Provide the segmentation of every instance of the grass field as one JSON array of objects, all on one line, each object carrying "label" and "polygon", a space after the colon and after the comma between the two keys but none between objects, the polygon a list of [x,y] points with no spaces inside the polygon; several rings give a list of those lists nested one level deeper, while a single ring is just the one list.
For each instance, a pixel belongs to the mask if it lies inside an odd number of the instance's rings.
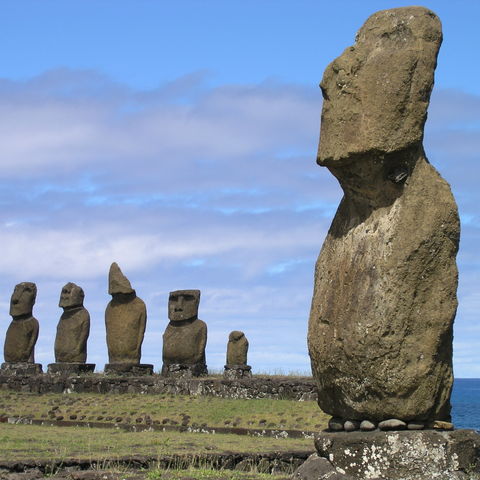
[{"label": "grass field", "polygon": [[257,428],[303,430],[317,431],[327,427],[328,418],[313,401],[300,402],[289,400],[253,399],[229,399],[201,396],[193,397],[189,396],[124,394],[120,395],[92,394],[47,394],[43,395],[4,391],[0,391],[0,416],[18,416],[38,419],[87,421],[94,422],[143,424],[150,423],[162,425]]},{"label": "grass field", "polygon": [[[183,479],[236,480],[265,480],[269,478],[285,479],[287,475],[274,476],[262,474],[254,469],[250,473],[225,470],[213,471],[209,465],[193,469],[190,458],[207,454],[264,454],[314,450],[312,439],[275,438],[225,434],[149,431],[130,432],[115,428],[113,423],[145,424],[192,427],[235,427],[251,429],[278,429],[319,431],[327,426],[328,418],[313,401],[301,402],[290,400],[254,399],[229,399],[201,396],[120,394],[36,394],[6,391],[0,391],[0,418],[16,417],[43,420],[66,420],[81,422],[97,422],[110,424],[111,428],[64,427],[0,423],[0,461],[27,461],[36,460],[58,465],[71,458],[95,462],[98,468],[106,467],[110,469],[106,477],[103,473],[98,479],[125,480],[179,480]],[[128,457],[134,455],[158,458],[167,455],[178,455],[186,459],[184,464],[165,470],[153,467],[145,471],[112,473],[111,467],[123,457]]]},{"label": "grass field", "polygon": [[113,461],[124,456],[135,455],[157,456],[181,454],[195,454],[235,452],[250,453],[261,453],[291,451],[313,451],[313,441],[309,439],[280,439],[229,435],[147,431],[141,432],[126,432],[119,430],[76,427],[48,427],[32,425],[20,425],[0,424],[0,461],[16,461],[38,459],[45,459],[59,461],[69,458],[106,460]]}]

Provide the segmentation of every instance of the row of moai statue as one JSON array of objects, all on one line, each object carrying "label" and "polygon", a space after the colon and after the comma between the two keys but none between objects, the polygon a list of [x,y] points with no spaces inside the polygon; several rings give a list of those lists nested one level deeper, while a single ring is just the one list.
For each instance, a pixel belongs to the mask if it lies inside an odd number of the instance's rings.
[{"label": "row of moai statue", "polygon": [[[105,373],[125,375],[153,374],[153,365],[140,363],[147,316],[146,305],[136,294],[129,281],[114,262],[110,267],[108,292],[112,297],[105,311],[106,336],[109,362],[104,369]],[[163,360],[162,375],[172,377],[204,376],[208,374],[205,353],[207,338],[207,324],[198,318],[200,290],[178,290],[170,292],[168,306],[169,323],[163,335]],[[64,309],[58,324],[54,346],[55,362],[48,365],[48,374],[73,374],[93,372],[96,364],[87,363],[87,342],[90,331],[90,314],[83,305],[84,297],[83,289],[74,283],[67,283],[62,289],[58,306]],[[4,348],[5,363],[0,367],[4,373],[38,374],[42,372],[42,366],[34,361],[34,350],[39,331],[39,323],[33,315],[33,307],[36,299],[37,289],[34,283],[24,282],[16,285],[11,298],[10,309],[12,321],[7,331]],[[234,330],[229,336],[224,376],[231,379],[251,376],[251,368],[247,363],[248,342],[243,332]]]}]

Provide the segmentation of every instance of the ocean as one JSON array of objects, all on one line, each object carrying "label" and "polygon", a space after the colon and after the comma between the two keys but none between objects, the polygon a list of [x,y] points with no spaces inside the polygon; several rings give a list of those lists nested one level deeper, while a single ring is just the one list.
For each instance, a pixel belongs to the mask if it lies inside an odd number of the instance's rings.
[{"label": "ocean", "polygon": [[480,379],[468,378],[470,379],[455,379],[451,398],[452,408],[452,420],[456,428],[466,428],[478,430],[480,431]]}]

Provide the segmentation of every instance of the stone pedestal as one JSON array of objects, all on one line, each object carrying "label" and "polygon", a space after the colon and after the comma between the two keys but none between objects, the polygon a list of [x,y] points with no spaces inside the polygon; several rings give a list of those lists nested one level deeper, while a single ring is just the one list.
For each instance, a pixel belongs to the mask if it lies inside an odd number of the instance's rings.
[{"label": "stone pedestal", "polygon": [[169,364],[167,365],[163,364],[161,374],[166,377],[183,378],[187,378],[204,376],[208,375],[207,364]]},{"label": "stone pedestal", "polygon": [[294,474],[292,478],[296,480],[344,480],[377,479],[400,480],[455,480],[471,478],[465,472],[472,474],[480,472],[480,434],[472,430],[439,431],[433,430],[421,430],[423,431],[361,432],[321,432],[315,436],[315,445],[317,453],[311,456]]},{"label": "stone pedestal", "polygon": [[251,378],[252,374],[251,370],[251,366],[247,365],[224,365],[224,371],[223,375],[225,379],[232,380],[246,378]]},{"label": "stone pedestal", "polygon": [[63,362],[61,363],[54,363],[48,364],[47,373],[51,374],[62,375],[76,375],[88,373],[93,373],[95,369],[95,364],[85,363],[71,362]]},{"label": "stone pedestal", "polygon": [[114,375],[128,376],[132,376],[153,375],[153,364],[125,363],[110,363],[105,365],[104,372],[105,374]]},{"label": "stone pedestal", "polygon": [[6,362],[1,364],[1,373],[9,375],[34,375],[43,373],[42,365],[38,363],[22,362]]}]

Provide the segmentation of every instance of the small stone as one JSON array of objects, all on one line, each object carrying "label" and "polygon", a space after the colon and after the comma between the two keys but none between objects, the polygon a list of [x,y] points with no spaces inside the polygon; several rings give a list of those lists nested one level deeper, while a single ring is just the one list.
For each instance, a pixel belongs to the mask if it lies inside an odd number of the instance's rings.
[{"label": "small stone", "polygon": [[346,420],[343,426],[345,431],[350,432],[354,431],[359,429],[359,422],[354,420]]},{"label": "small stone", "polygon": [[421,430],[425,428],[425,424],[420,422],[409,422],[407,425],[407,429],[410,430]]},{"label": "small stone", "polygon": [[381,421],[378,425],[379,429],[384,431],[391,430],[403,430],[406,428],[407,424],[404,422],[398,419],[386,419],[388,420]]},{"label": "small stone", "polygon": [[344,427],[343,421],[341,419],[334,417],[333,417],[329,420],[328,425],[329,430],[334,431],[343,431]]},{"label": "small stone", "polygon": [[453,424],[449,422],[436,420],[437,421],[431,422],[428,426],[428,428],[430,428],[438,430],[451,430],[455,429]]},{"label": "small stone", "polygon": [[360,430],[365,431],[372,431],[376,429],[376,425],[370,421],[368,420],[363,420],[360,424]]}]

